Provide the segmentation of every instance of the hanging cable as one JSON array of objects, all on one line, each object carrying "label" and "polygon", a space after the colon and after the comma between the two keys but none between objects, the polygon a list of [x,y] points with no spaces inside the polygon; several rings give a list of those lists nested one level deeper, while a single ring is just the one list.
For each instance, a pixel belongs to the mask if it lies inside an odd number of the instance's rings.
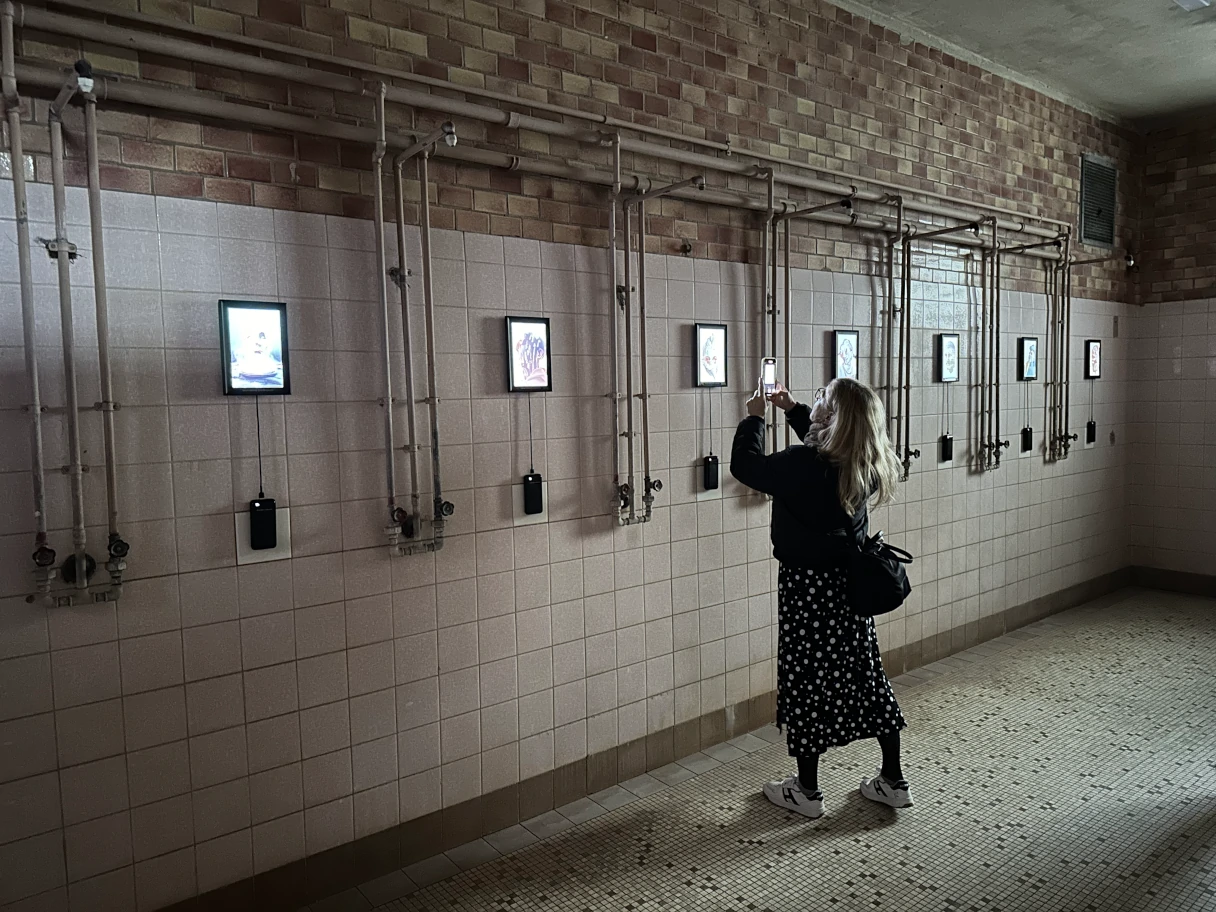
[{"label": "hanging cable", "polygon": [[259,404],[260,396],[254,395],[255,408],[256,430],[258,453],[259,485],[259,498],[264,498],[263,468],[262,449],[260,419],[260,408]]},{"label": "hanging cable", "polygon": [[527,398],[528,404],[529,445],[530,474],[535,474],[534,455],[533,420],[532,419],[532,399],[529,395]]}]

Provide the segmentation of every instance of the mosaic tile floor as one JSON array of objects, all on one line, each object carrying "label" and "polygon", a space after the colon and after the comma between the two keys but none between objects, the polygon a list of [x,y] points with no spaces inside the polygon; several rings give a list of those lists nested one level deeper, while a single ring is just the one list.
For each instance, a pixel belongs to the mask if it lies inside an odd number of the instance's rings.
[{"label": "mosaic tile floor", "polygon": [[509,830],[311,906],[311,912],[378,908],[378,912],[515,912],[558,909],[573,912],[872,910],[920,912],[1216,911],[1216,601],[1130,590],[1050,619],[896,679],[910,728],[905,735],[905,765],[918,806],[900,813],[870,804],[856,794],[857,782],[878,764],[877,745],[860,744],[825,755],[820,777],[829,804],[825,818],[813,823],[774,808],[761,797],[758,784],[791,768],[779,735],[771,729],[735,741]]}]

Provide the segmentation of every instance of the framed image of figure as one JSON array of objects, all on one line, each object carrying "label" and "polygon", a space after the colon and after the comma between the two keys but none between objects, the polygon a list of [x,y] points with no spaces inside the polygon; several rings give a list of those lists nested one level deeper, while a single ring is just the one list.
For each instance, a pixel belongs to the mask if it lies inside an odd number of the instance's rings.
[{"label": "framed image of figure", "polygon": [[285,303],[275,303],[221,300],[219,306],[224,391],[225,395],[285,395],[291,393],[286,307]]},{"label": "framed image of figure", "polygon": [[728,332],[726,324],[696,323],[694,327],[694,385],[698,387],[723,387],[727,385],[728,379],[727,346]]},{"label": "framed image of figure", "polygon": [[834,335],[834,378],[841,378],[858,379],[859,373],[859,331],[835,330]]},{"label": "framed image of figure", "polygon": [[1018,341],[1018,381],[1032,381],[1038,379],[1038,337],[1020,337]]},{"label": "framed image of figure", "polygon": [[1102,363],[1101,348],[1102,344],[1100,340],[1087,340],[1085,343],[1085,379],[1100,379]]},{"label": "framed image of figure", "polygon": [[508,372],[508,388],[510,392],[552,391],[552,359],[550,347],[550,322],[548,318],[507,316],[506,320]]},{"label": "framed image of figure", "polygon": [[939,382],[946,383],[958,382],[960,378],[960,335],[955,333],[940,333],[938,337],[937,368],[937,378]]}]

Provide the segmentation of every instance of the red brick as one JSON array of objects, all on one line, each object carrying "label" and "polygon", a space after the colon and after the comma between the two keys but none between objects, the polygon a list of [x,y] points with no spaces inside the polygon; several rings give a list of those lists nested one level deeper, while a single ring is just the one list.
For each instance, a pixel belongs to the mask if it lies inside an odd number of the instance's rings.
[{"label": "red brick", "polygon": [[204,179],[204,197],[210,200],[245,205],[252,204],[252,186],[247,182],[208,177]]},{"label": "red brick", "polygon": [[221,177],[224,173],[224,153],[214,150],[197,148],[185,146],[177,146],[176,151],[177,170]]},{"label": "red brick", "polygon": [[121,144],[122,159],[124,164],[172,170],[174,166],[174,150],[172,146],[158,143],[153,143],[130,139],[124,139]]},{"label": "red brick", "polygon": [[258,0],[258,16],[263,19],[285,24],[299,26],[303,25],[303,18],[300,0]]},{"label": "red brick", "polygon": [[103,189],[149,194],[152,188],[151,174],[148,170],[124,167],[106,164],[100,164],[99,169],[100,182]]},{"label": "red brick", "polygon": [[273,164],[269,159],[248,156],[229,154],[227,158],[228,177],[244,180],[264,182],[269,182],[273,180]]},{"label": "red brick", "polygon": [[248,132],[205,125],[202,132],[202,140],[204,145],[209,147],[235,151],[248,151],[250,144],[250,136]]},{"label": "red brick", "polygon": [[153,176],[153,188],[156,195],[176,197],[198,198],[203,196],[203,178],[199,176],[182,174],[156,172]]},{"label": "red brick", "polygon": [[254,154],[287,158],[295,157],[296,152],[296,144],[294,136],[283,134],[254,133],[251,138],[251,149]]}]

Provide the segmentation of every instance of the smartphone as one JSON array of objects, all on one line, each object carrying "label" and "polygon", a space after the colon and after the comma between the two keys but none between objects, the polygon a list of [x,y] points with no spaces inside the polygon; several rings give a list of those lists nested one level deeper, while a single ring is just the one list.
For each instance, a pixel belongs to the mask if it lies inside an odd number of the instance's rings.
[{"label": "smartphone", "polygon": [[772,395],[776,390],[777,385],[776,376],[776,358],[764,358],[762,364],[761,386],[763,391],[766,396]]}]

